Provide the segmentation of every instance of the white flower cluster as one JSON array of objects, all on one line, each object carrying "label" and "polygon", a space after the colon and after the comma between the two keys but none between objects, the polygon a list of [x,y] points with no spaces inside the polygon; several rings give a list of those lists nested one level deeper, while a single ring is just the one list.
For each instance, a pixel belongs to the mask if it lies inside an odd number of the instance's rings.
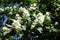
[{"label": "white flower cluster", "polygon": [[26,8],[20,7],[19,10],[23,12],[23,16],[22,14],[23,19],[25,19],[29,20],[30,19],[29,15],[30,16],[29,12]]},{"label": "white flower cluster", "polygon": [[[20,32],[21,30],[26,30],[27,26],[26,24],[27,24],[31,26],[30,28],[33,29],[37,24],[40,24],[41,26],[43,26],[43,24],[45,20],[46,19],[50,21],[51,19],[50,19],[50,13],[49,12],[46,12],[46,14],[43,15],[43,13],[40,12],[40,13],[38,13],[36,14],[34,11],[32,16],[36,18],[32,21],[31,15],[32,13],[30,13],[30,10],[36,10],[36,6],[38,5],[36,3],[30,5],[29,9],[28,8],[24,8],[24,7],[19,7],[19,9],[17,10],[15,6],[14,7],[6,7],[5,10],[8,10],[9,11],[9,14],[13,14],[13,10],[16,10],[14,12],[15,13],[15,17],[14,17],[15,19],[11,19],[13,21],[12,25],[9,25],[7,24],[7,26],[11,27],[11,29],[15,29],[15,30]],[[3,27],[3,30],[6,35],[8,31],[8,33],[10,32],[9,30],[10,30],[9,28],[6,27]],[[42,33],[42,30],[43,30],[42,27],[37,28],[37,30],[41,33]],[[1,11],[5,11],[3,9],[0,8]],[[29,20],[24,23],[24,20]],[[30,25],[30,21],[32,21],[31,25]],[[21,12],[22,16],[20,15]],[[17,13],[16,11],[18,11]],[[4,30],[6,30],[5,32]],[[29,9],[30,9],[30,10]],[[10,10],[10,11],[9,10]],[[16,12],[16,13],[15,12]]]},{"label": "white flower cluster", "polygon": [[[44,13],[38,13],[36,18],[36,22],[40,23],[41,25],[44,21],[45,15],[42,14]],[[37,22],[37,20],[38,20],[38,21]]]},{"label": "white flower cluster", "polygon": [[32,15],[36,18],[34,21],[31,26],[31,30],[32,29],[34,28],[36,24],[41,24],[39,25],[43,26],[43,21],[44,23],[45,19],[50,21],[51,20],[49,14],[49,12],[46,12],[46,14],[44,16],[43,13],[38,13],[37,15],[35,14]]},{"label": "white flower cluster", "polygon": [[29,10],[35,10],[37,7],[36,8],[37,4],[36,3],[32,3],[34,4],[31,4]]},{"label": "white flower cluster", "polygon": [[13,20],[12,27],[13,28],[17,31],[26,30],[26,25],[21,25],[21,20]]},{"label": "white flower cluster", "polygon": [[34,21],[31,27],[32,28],[34,28],[37,23],[38,25],[38,23],[42,25],[43,25],[44,19],[45,19],[45,15],[42,14],[44,13],[38,13],[35,20]]}]

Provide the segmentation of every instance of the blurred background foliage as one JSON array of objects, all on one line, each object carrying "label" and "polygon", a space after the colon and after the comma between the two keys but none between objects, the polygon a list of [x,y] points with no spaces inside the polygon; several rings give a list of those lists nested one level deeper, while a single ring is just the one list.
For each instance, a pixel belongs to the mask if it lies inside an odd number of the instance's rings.
[{"label": "blurred background foliage", "polygon": [[[18,34],[19,33],[14,30],[14,29],[12,29],[13,31],[11,31],[12,33],[10,33],[4,36],[2,36],[1,32],[2,33],[1,29],[0,29],[0,38],[1,40],[5,40],[6,39],[6,40],[60,40],[60,25],[59,25],[60,24],[60,0],[0,0],[0,8],[3,8],[5,10],[4,12],[2,12],[0,11],[0,14],[4,16],[7,16],[7,18],[13,18],[13,20],[16,13],[19,13],[19,11],[17,11],[18,9],[21,6],[25,7],[27,9],[30,6],[30,4],[35,3],[36,3],[38,8],[36,9],[36,12],[38,13],[38,12],[42,12],[44,14],[46,13],[46,11],[51,13],[51,14],[50,13],[51,21],[45,20],[45,22],[44,22],[44,26],[42,26],[38,24],[36,25],[37,26],[37,28],[35,28],[31,30],[29,26],[29,21],[28,24],[26,24],[28,26],[27,28],[26,31],[22,30],[20,34],[22,35],[23,34],[23,36],[20,38],[18,37],[20,35]],[[8,10],[5,10],[5,7],[9,6],[10,8],[11,6],[13,7],[13,6],[16,6],[17,7],[16,9],[17,9],[17,10],[14,10],[14,7],[12,13],[13,13],[13,15],[8,14],[10,10],[11,11],[9,8]],[[54,29],[54,31],[51,32],[49,32],[49,29],[47,29],[45,28],[46,26],[50,26],[51,29],[51,23],[54,26],[54,28],[56,28],[57,30],[56,32],[55,29]],[[39,33],[39,31],[37,30],[38,26],[41,26],[43,28],[43,32],[42,33]],[[8,21],[7,24],[10,24],[11,25],[12,21],[8,19],[7,21]],[[31,17],[32,17],[32,13],[35,12],[35,10],[31,11]],[[2,24],[0,24],[0,26],[3,25],[2,21],[0,20],[0,23],[2,23]],[[57,25],[55,25],[55,22],[58,22]],[[4,20],[2,19],[2,17],[0,17],[0,19]],[[13,38],[17,38],[17,39],[13,39]],[[30,23],[30,26],[32,22]],[[21,14],[21,16],[23,15]],[[12,38],[10,36],[12,36]],[[31,19],[34,20],[34,19]],[[2,14],[2,13],[4,13]],[[35,32],[33,33],[33,32]],[[4,21],[3,21],[4,22]],[[16,35],[17,34],[17,35]],[[13,35],[13,36],[12,35]],[[7,39],[8,38],[8,39]]]}]

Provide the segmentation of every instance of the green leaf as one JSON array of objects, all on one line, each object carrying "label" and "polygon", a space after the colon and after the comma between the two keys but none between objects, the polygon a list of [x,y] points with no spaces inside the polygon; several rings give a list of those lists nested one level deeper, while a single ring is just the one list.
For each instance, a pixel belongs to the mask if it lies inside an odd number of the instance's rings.
[{"label": "green leaf", "polygon": [[36,0],[30,0],[28,1],[35,2],[36,2]]},{"label": "green leaf", "polygon": [[58,0],[58,3],[60,3],[60,0]]},{"label": "green leaf", "polygon": [[51,21],[47,20],[45,20],[44,23],[45,26],[50,26],[51,25]]}]

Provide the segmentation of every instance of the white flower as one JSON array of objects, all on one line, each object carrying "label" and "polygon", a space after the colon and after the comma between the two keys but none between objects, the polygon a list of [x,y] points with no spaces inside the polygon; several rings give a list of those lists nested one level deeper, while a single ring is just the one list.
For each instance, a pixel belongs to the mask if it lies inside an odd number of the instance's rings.
[{"label": "white flower", "polygon": [[38,6],[36,5],[38,4],[35,3],[31,4],[31,6]]},{"label": "white flower", "polygon": [[20,7],[19,10],[23,11],[23,7]]},{"label": "white flower", "polygon": [[37,17],[35,13],[32,15],[36,18]]},{"label": "white flower", "polygon": [[9,7],[11,9],[14,7]]},{"label": "white flower", "polygon": [[47,16],[46,19],[51,20],[49,16]]},{"label": "white flower", "polygon": [[46,29],[50,29],[50,26],[49,26],[47,27],[46,28]]},{"label": "white flower", "polygon": [[42,14],[41,12],[37,14],[37,17],[44,16],[43,13]]},{"label": "white flower", "polygon": [[19,34],[20,39],[23,35],[22,33],[19,33]]},{"label": "white flower", "polygon": [[33,24],[35,25],[39,23],[40,23],[41,26],[43,26],[44,18],[45,20],[45,15],[41,14],[43,13],[38,13],[35,20],[34,20]]},{"label": "white flower", "polygon": [[12,28],[19,29],[20,29],[21,25],[18,20],[13,20],[12,26],[14,27]]},{"label": "white flower", "polygon": [[3,13],[4,9],[2,8],[0,8],[0,12],[1,10]]},{"label": "white flower", "polygon": [[11,31],[9,28],[5,27],[2,28],[4,35],[5,35]]},{"label": "white flower", "polygon": [[16,14],[15,19],[16,17],[16,19],[21,21],[22,18],[21,18],[19,14]]},{"label": "white flower", "polygon": [[12,6],[15,8],[16,8],[16,6]]},{"label": "white flower", "polygon": [[10,7],[10,11],[13,11],[14,10],[13,7]]},{"label": "white flower", "polygon": [[24,22],[22,20],[22,16],[21,18],[19,14],[16,14],[15,18],[17,18],[15,19],[21,23]]},{"label": "white flower", "polygon": [[31,29],[32,29],[36,26],[34,25],[35,24],[31,25]]},{"label": "white flower", "polygon": [[25,19],[29,19],[29,14],[25,13],[23,13],[23,18]]},{"label": "white flower", "polygon": [[45,16],[47,20],[51,20],[50,17],[50,13],[48,12],[46,12]]},{"label": "white flower", "polygon": [[31,4],[29,10],[35,10],[37,7],[36,8],[37,4],[36,3],[32,3],[34,4]]},{"label": "white flower", "polygon": [[30,14],[27,13],[23,13],[23,16],[28,16],[29,18]]},{"label": "white flower", "polygon": [[33,29],[37,23],[37,21],[34,21],[31,26],[31,29]]},{"label": "white flower", "polygon": [[32,5],[37,6],[37,4],[35,3]]},{"label": "white flower", "polygon": [[37,28],[37,29],[41,34],[43,30],[42,27],[41,27]]},{"label": "white flower", "polygon": [[31,10],[35,10],[36,8],[37,7],[32,7],[32,6],[28,9]]},{"label": "white flower", "polygon": [[[10,11],[13,11],[13,9],[10,9]],[[15,9],[14,8],[14,10],[15,10]]]},{"label": "white flower", "polygon": [[29,11],[25,9],[23,11],[24,13],[28,13],[29,15]]},{"label": "white flower", "polygon": [[23,11],[27,10],[25,8],[21,7],[18,9],[23,12]]},{"label": "white flower", "polygon": [[37,20],[38,23],[42,24],[44,21],[45,17],[42,13],[38,13],[37,16],[36,20]]},{"label": "white flower", "polygon": [[52,29],[53,32],[57,32],[57,29],[55,28]]},{"label": "white flower", "polygon": [[46,12],[46,16],[47,14],[49,17],[50,13],[51,12]]},{"label": "white flower", "polygon": [[44,22],[44,18],[46,17],[42,16],[40,17],[38,17],[38,21],[39,23],[43,23]]},{"label": "white flower", "polygon": [[22,25],[22,30],[26,30],[26,26],[24,25]]},{"label": "white flower", "polygon": [[1,28],[4,30],[2,31],[8,31],[10,29],[6,27]]},{"label": "white flower", "polygon": [[59,10],[59,8],[56,8],[56,10]]},{"label": "white flower", "polygon": [[18,17],[21,15],[17,14],[15,15]]},{"label": "white flower", "polygon": [[14,13],[10,12],[8,13],[12,15]]},{"label": "white flower", "polygon": [[24,13],[29,14],[29,11],[25,8],[21,7],[18,9]]},{"label": "white flower", "polygon": [[53,29],[55,27],[53,26],[50,28]]},{"label": "white flower", "polygon": [[9,7],[5,7],[5,10],[9,9]]},{"label": "white flower", "polygon": [[55,25],[58,25],[60,23],[56,22],[55,21]]},{"label": "white flower", "polygon": [[27,12],[23,13],[23,17],[22,15],[23,19],[31,20],[30,19],[30,14]]},{"label": "white flower", "polygon": [[34,21],[34,23],[37,23],[38,21],[37,17]]}]

